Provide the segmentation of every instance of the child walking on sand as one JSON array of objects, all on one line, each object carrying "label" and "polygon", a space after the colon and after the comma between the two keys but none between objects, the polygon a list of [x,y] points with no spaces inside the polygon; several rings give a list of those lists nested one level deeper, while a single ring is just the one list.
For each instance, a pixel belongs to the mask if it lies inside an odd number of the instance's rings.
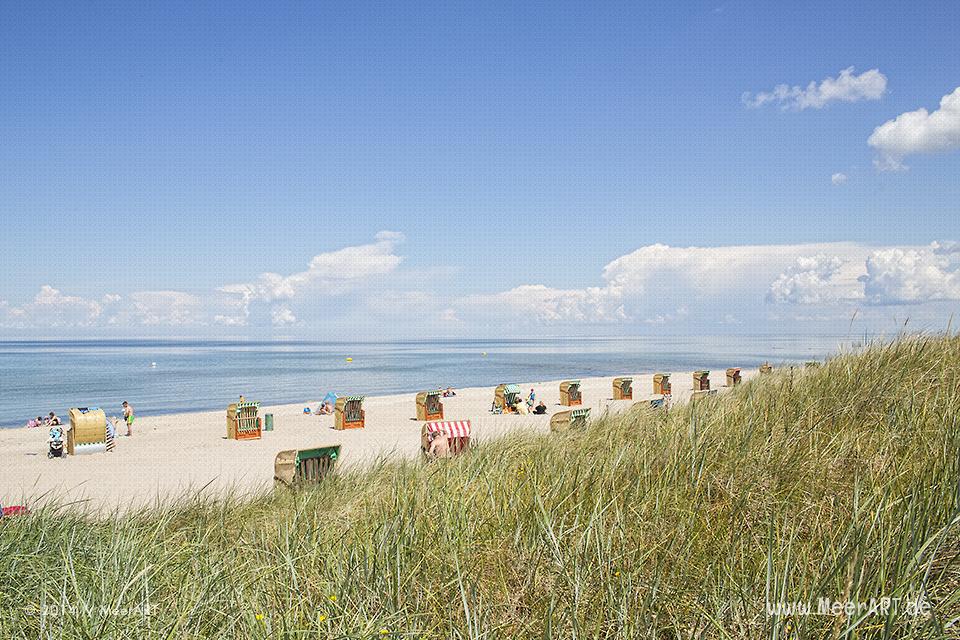
[{"label": "child walking on sand", "polygon": [[125,422],[127,426],[127,431],[126,436],[132,436],[132,428],[134,421],[134,411],[132,406],[126,401],[122,402],[123,412],[123,417]]}]

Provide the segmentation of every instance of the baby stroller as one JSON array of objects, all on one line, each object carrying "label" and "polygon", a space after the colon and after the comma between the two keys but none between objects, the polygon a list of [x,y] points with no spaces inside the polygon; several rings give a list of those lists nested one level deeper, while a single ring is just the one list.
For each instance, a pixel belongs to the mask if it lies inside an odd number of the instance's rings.
[{"label": "baby stroller", "polygon": [[49,447],[47,456],[50,458],[62,458],[64,454],[63,429],[59,426],[55,426],[50,429],[48,440]]}]

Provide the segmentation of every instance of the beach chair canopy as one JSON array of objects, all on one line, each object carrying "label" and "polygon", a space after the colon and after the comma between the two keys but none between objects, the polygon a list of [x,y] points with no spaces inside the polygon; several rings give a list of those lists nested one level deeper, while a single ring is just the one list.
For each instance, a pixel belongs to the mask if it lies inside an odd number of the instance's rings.
[{"label": "beach chair canopy", "polygon": [[471,433],[471,422],[467,420],[465,421],[449,421],[429,422],[424,424],[424,430],[431,433],[438,433],[446,430],[449,438],[466,437],[470,437]]},{"label": "beach chair canopy", "polygon": [[345,399],[346,402],[362,402],[365,398],[365,396],[360,395],[362,396],[347,396]]},{"label": "beach chair canopy", "polygon": [[571,410],[571,418],[575,419],[580,418],[585,418],[589,416],[590,410],[589,408],[583,408]]},{"label": "beach chair canopy", "polygon": [[505,394],[519,394],[521,391],[519,384],[506,384],[505,387]]}]

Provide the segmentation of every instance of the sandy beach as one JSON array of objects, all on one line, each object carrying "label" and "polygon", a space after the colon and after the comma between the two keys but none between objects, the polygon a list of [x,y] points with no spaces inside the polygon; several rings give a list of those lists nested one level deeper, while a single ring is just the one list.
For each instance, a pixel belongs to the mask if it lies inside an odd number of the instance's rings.
[{"label": "sandy beach", "polygon": [[[274,457],[281,450],[337,444],[342,445],[338,471],[364,465],[383,457],[419,455],[421,423],[416,421],[415,393],[365,398],[366,429],[335,431],[333,417],[302,413],[305,406],[316,409],[320,399],[314,398],[301,403],[278,406],[261,406],[261,414],[273,413],[276,427],[257,441],[226,440],[225,411],[217,411],[137,417],[133,437],[118,437],[115,451],[56,459],[46,458],[48,429],[0,429],[0,448],[3,452],[3,464],[0,468],[0,500],[4,504],[37,504],[47,500],[78,504],[85,508],[104,511],[150,505],[198,492],[217,493],[233,490],[248,493],[272,486]],[[444,398],[445,420],[471,420],[474,441],[488,440],[515,430],[549,432],[550,415],[567,408],[560,405],[559,381],[518,382],[525,397],[532,387],[548,408],[547,415],[493,415],[489,413],[495,387],[458,389],[456,397]],[[625,410],[635,403],[653,399],[652,374],[633,374],[634,401],[612,400],[612,377],[582,379],[583,406],[592,409],[592,417]],[[686,402],[692,394],[692,372],[672,373],[673,403]],[[711,388],[725,391],[724,371],[711,372]],[[743,370],[744,381],[757,372]],[[251,390],[247,399],[257,400],[255,390]]]}]

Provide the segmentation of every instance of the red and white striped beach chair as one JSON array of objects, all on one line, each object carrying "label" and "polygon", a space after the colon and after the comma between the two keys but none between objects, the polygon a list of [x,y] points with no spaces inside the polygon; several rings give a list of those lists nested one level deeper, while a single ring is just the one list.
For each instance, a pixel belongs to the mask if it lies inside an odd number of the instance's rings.
[{"label": "red and white striped beach chair", "polygon": [[437,438],[446,436],[447,441],[447,450],[450,455],[457,455],[468,449],[471,435],[471,424],[469,420],[462,421],[446,421],[428,422],[423,425],[422,432],[422,453],[426,456],[430,455],[432,442]]}]

